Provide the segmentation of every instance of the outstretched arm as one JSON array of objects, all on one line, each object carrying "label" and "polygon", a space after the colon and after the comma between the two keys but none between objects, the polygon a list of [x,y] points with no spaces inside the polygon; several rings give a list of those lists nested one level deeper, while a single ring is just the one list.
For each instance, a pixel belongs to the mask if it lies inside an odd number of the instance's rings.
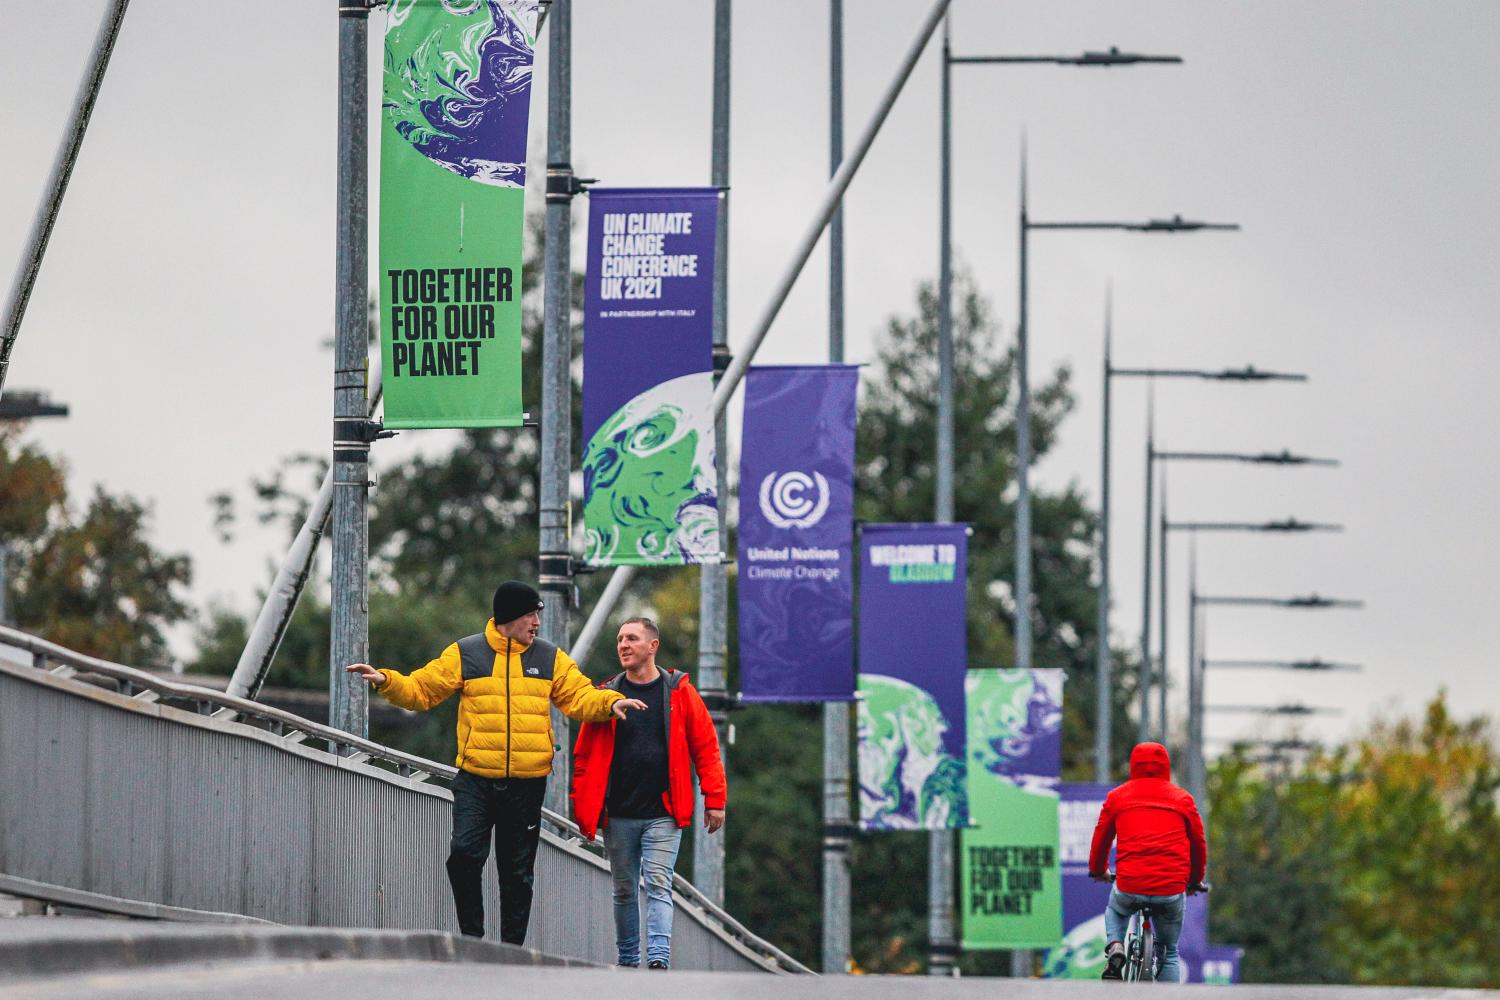
[{"label": "outstretched arm", "polygon": [[[596,688],[567,653],[558,649],[554,663],[551,699],[554,705],[567,716],[585,722],[604,722],[612,717],[623,718],[623,710],[613,711],[616,703],[624,699],[620,692],[604,688]],[[645,708],[644,704],[637,701],[626,707]]]},{"label": "outstretched arm", "polygon": [[430,710],[462,688],[461,660],[457,643],[447,647],[438,658],[408,675],[389,669],[378,669],[365,663],[350,664],[346,669],[372,685],[384,698],[399,707],[421,711]]}]

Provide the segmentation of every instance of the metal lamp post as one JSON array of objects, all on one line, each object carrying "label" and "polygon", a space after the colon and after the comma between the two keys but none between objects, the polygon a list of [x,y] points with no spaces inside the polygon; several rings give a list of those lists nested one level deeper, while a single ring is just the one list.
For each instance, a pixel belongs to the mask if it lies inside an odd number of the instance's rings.
[{"label": "metal lamp post", "polygon": [[[1198,451],[1160,451],[1155,447],[1154,420],[1148,415],[1145,474],[1144,537],[1141,660],[1139,740],[1146,741],[1151,733],[1150,699],[1152,682],[1150,634],[1151,615],[1152,553],[1155,462],[1169,460],[1237,462],[1258,465],[1301,466],[1337,466],[1337,460],[1309,457],[1288,451],[1253,453]],[[1166,727],[1166,684],[1163,676],[1159,695],[1160,735],[1165,739]],[[1162,594],[1166,589],[1165,545],[1163,532],[1162,553]],[[1163,650],[1165,646],[1165,607],[1163,607]]]},{"label": "metal lamp post", "polygon": [[[1301,609],[1355,609],[1364,607],[1362,601],[1328,598],[1318,594],[1279,598],[1255,596],[1221,596],[1200,594],[1197,589],[1196,559],[1193,564],[1189,598],[1190,658],[1190,674],[1197,674],[1200,678],[1196,686],[1197,703],[1190,713],[1189,738],[1189,790],[1202,806],[1206,804],[1206,771],[1204,753],[1201,668],[1206,661],[1200,654],[1199,607],[1226,606]],[[1322,670],[1335,666],[1317,661],[1299,661],[1319,663]]]},{"label": "metal lamp post", "polygon": [[[1073,55],[1027,55],[953,56],[950,24],[945,17],[942,50],[940,134],[940,268],[938,288],[938,358],[939,362],[935,499],[935,521],[954,521],[954,353],[952,325],[952,128],[951,71],[954,65],[1050,64],[1063,66],[1106,67],[1145,64],[1181,64],[1181,56],[1162,56],[1123,52],[1116,47]],[[950,831],[938,831],[931,834],[929,860],[929,974],[951,975],[957,950],[953,926],[953,839]],[[1019,636],[1017,644],[1017,667],[1030,666],[1030,634],[1028,625],[1023,655]],[[1026,569],[1029,591],[1029,564]]]},{"label": "metal lamp post", "polygon": [[[1301,521],[1295,518],[1257,522],[1213,521],[1195,521],[1173,522],[1168,519],[1164,495],[1159,531],[1161,572],[1160,577],[1161,628],[1160,632],[1161,692],[1160,720],[1162,737],[1165,738],[1167,725],[1166,700],[1166,676],[1168,664],[1167,595],[1168,540],[1172,531],[1189,531],[1195,543],[1198,532],[1240,532],[1264,534],[1303,534],[1313,532],[1342,532],[1343,525]],[[1190,617],[1189,631],[1188,699],[1189,729],[1202,724],[1202,676],[1194,669],[1193,624]]]},{"label": "metal lamp post", "polygon": [[1100,576],[1097,605],[1095,759],[1095,781],[1107,784],[1111,779],[1112,715],[1112,658],[1108,639],[1111,602],[1110,538],[1111,512],[1111,458],[1112,380],[1117,377],[1142,377],[1154,380],[1158,378],[1188,378],[1214,382],[1262,383],[1272,381],[1306,382],[1307,375],[1258,369],[1252,366],[1219,369],[1114,367],[1112,360],[1112,297],[1106,297],[1104,364],[1102,395],[1103,422],[1101,476],[1101,510],[1099,544]]}]

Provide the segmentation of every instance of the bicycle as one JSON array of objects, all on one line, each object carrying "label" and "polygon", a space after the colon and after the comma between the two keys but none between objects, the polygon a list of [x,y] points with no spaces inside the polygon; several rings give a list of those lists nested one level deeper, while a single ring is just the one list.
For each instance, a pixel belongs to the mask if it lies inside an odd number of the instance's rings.
[{"label": "bicycle", "polygon": [[[1150,904],[1144,904],[1131,917],[1124,946],[1125,963],[1121,971],[1121,978],[1126,982],[1155,982],[1157,975],[1159,962],[1162,956],[1157,953],[1154,931],[1151,922],[1152,912]],[[1211,887],[1207,882],[1201,882],[1187,888],[1186,895],[1192,895],[1209,892]],[[1111,883],[1115,883],[1115,873],[1108,870],[1102,880]]]}]

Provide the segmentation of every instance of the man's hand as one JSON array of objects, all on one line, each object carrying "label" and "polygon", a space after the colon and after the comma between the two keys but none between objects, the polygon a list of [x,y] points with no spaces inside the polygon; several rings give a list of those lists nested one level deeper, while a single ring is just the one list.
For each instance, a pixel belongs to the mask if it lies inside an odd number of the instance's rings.
[{"label": "man's hand", "polygon": [[386,680],[385,675],[367,663],[357,663],[346,666],[346,671],[355,674],[376,688],[383,686]]},{"label": "man's hand", "polygon": [[628,710],[637,710],[641,711],[649,709],[647,704],[639,699],[622,699],[612,703],[611,710],[616,719],[623,720]]},{"label": "man's hand", "polygon": [[704,817],[706,830],[710,835],[722,828],[725,820],[725,811],[722,809],[705,809]]}]

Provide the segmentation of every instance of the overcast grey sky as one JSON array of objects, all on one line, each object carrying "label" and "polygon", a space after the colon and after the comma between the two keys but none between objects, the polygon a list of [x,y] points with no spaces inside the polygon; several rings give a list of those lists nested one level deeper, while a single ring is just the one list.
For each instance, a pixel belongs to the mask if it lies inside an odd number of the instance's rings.
[{"label": "overcast grey sky", "polygon": [[[1203,591],[1219,594],[1325,594],[1366,600],[1364,612],[1209,611],[1210,657],[1320,657],[1365,663],[1364,675],[1212,674],[1209,702],[1302,700],[1346,710],[1312,729],[1333,736],[1381,711],[1413,711],[1445,685],[1459,709],[1499,714],[1494,450],[1500,359],[1500,143],[1493,68],[1500,64],[1500,14],[1492,3],[953,1],[956,54],[1053,54],[1106,47],[1182,54],[1185,66],[1106,69],[955,67],[955,245],[1014,334],[1019,137],[1028,134],[1033,219],[1192,217],[1241,222],[1243,233],[1173,236],[1037,233],[1032,242],[1033,377],[1071,363],[1080,405],[1037,476],[1098,494],[1103,291],[1114,281],[1117,364],[1276,367],[1310,373],[1307,386],[1159,386],[1159,445],[1178,450],[1296,450],[1343,460],[1336,471],[1173,465],[1169,498],[1174,519],[1300,518],[1344,522],[1345,534],[1296,538],[1205,536],[1199,546]],[[283,541],[275,533],[244,530],[231,548],[215,541],[207,498],[270,468],[282,454],[328,448],[332,282],[336,22],[331,5],[282,0],[246,5],[137,0],[131,8],[15,354],[7,388],[43,387],[73,408],[68,420],[36,422],[30,436],[67,459],[76,491],[100,482],[154,503],[156,542],[195,559],[194,603],[219,599],[248,610]],[[740,0],[734,15],[730,340],[742,339],[821,192],[827,169],[827,13],[818,0]],[[574,0],[574,163],[610,185],[695,184],[709,181],[710,0]],[[910,309],[917,284],[937,271],[938,63],[935,45],[919,65],[847,198],[849,359],[868,360],[885,316]],[[0,106],[0,267],[12,274],[105,0],[9,0]],[[1116,641],[1138,633],[1145,385],[1122,379],[1116,397]],[[925,0],[846,0],[847,133],[857,133],[927,6]],[[827,269],[820,249],[771,332],[760,361],[818,361],[823,355]],[[375,470],[415,448],[442,448],[446,432],[415,432],[376,447]],[[546,44],[540,46],[531,148],[543,148]],[[1174,675],[1184,673],[1185,586],[1174,587]],[[1214,716],[1210,736],[1254,730],[1244,717]],[[1177,539],[1170,574],[1186,584],[1186,544]],[[371,17],[373,96],[383,17]]]}]

